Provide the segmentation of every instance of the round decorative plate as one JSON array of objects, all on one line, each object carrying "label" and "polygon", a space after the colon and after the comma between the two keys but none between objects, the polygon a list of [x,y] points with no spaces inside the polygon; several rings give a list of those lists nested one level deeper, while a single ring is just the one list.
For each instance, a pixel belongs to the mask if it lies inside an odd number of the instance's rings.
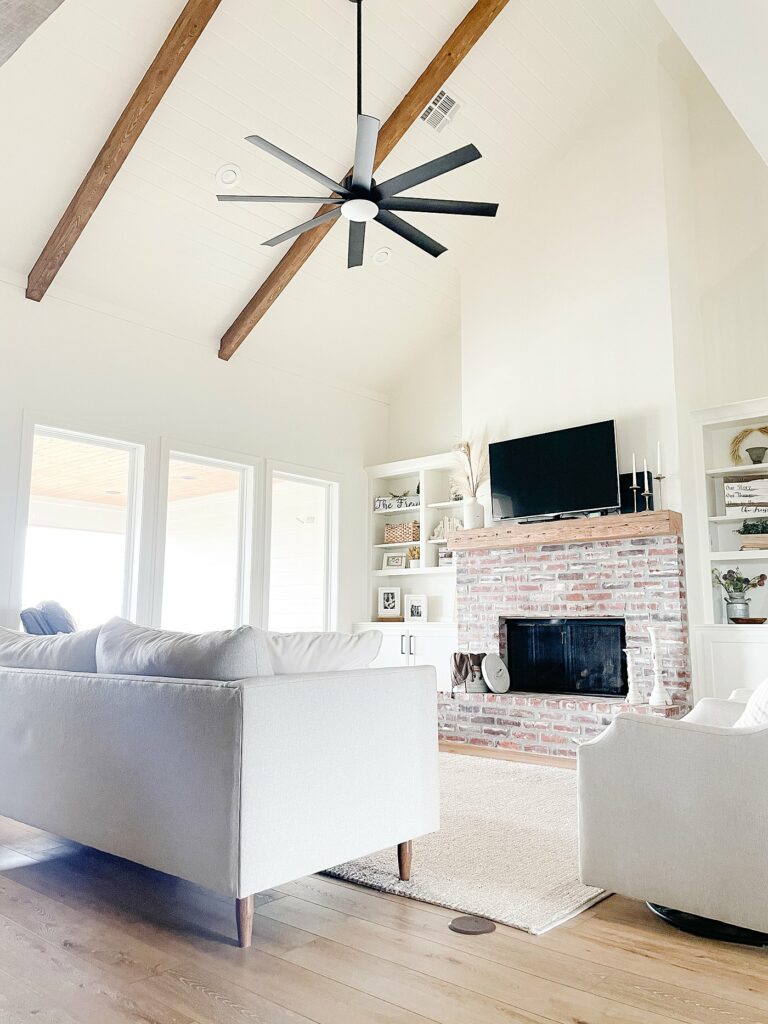
[{"label": "round decorative plate", "polygon": [[508,692],[510,685],[510,677],[506,666],[499,656],[491,653],[486,655],[482,663],[482,675],[487,685],[491,692],[499,694]]},{"label": "round decorative plate", "polygon": [[738,624],[763,624],[768,620],[765,618],[750,618],[736,617],[729,620],[733,623]]}]

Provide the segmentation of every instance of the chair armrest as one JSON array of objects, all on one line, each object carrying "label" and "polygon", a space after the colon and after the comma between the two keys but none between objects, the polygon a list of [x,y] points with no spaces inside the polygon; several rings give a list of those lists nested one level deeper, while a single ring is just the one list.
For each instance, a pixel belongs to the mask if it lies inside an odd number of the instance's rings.
[{"label": "chair armrest", "polygon": [[708,725],[724,727],[733,727],[743,712],[746,704],[737,700],[731,699],[727,700],[714,698],[703,698],[696,705],[681,721],[688,725],[696,724],[701,725]]},{"label": "chair armrest", "polygon": [[733,690],[729,697],[729,701],[735,701],[743,703],[747,703],[754,692],[754,689],[744,688],[738,688]]},{"label": "chair armrest", "polygon": [[439,801],[436,680],[433,667],[390,668],[266,678],[242,682],[243,724],[240,879],[239,895],[247,895],[395,845],[439,828]]},{"label": "chair armrest", "polygon": [[[741,871],[748,863],[751,893],[768,890],[768,858],[753,855],[768,843],[768,793],[764,784],[765,765],[768,761],[768,727],[730,728],[664,719],[621,714],[597,740],[578,748],[579,837],[581,878],[587,884],[721,920],[728,920],[743,887],[738,884]],[[758,920],[747,915],[743,922]]]}]

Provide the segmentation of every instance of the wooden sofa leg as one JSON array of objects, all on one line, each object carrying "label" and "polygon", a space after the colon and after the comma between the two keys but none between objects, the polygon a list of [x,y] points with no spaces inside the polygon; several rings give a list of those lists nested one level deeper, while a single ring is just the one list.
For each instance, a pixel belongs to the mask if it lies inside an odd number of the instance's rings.
[{"label": "wooden sofa leg", "polygon": [[401,880],[406,881],[410,880],[412,857],[412,841],[408,841],[398,844],[398,855],[399,875]]},{"label": "wooden sofa leg", "polygon": [[236,910],[238,941],[240,948],[250,948],[252,941],[252,930],[254,914],[254,895],[236,899]]}]

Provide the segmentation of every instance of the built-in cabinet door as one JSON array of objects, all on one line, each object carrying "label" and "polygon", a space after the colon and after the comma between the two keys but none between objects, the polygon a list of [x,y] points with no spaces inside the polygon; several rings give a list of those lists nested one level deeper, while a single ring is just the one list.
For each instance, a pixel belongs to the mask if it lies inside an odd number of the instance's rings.
[{"label": "built-in cabinet door", "polygon": [[401,633],[383,632],[383,638],[379,654],[372,664],[372,668],[401,667],[409,665],[408,638],[404,629]]},{"label": "built-in cabinet door", "polygon": [[437,675],[437,689],[450,691],[451,686],[450,679],[451,656],[456,648],[456,633],[448,633],[442,634],[431,632],[421,633],[415,630],[408,635],[408,648],[412,666],[434,665]]}]

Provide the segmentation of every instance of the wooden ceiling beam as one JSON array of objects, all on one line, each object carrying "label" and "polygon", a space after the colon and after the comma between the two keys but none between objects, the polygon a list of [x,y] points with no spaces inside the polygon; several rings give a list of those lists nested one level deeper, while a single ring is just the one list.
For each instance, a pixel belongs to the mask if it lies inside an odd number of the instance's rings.
[{"label": "wooden ceiling beam", "polygon": [[111,132],[107,140],[64,213],[29,275],[26,297],[35,301],[42,299],[92,216],[170,85],[222,0],[188,0],[184,8]]},{"label": "wooden ceiling beam", "polygon": [[[376,153],[375,169],[379,167],[412,125],[416,122],[425,108],[506,6],[509,0],[478,0],[381,128]],[[219,357],[224,360],[230,359],[333,227],[336,221],[329,221],[300,236],[292,245],[221,339]],[[321,206],[316,215],[327,212],[333,207]]]}]

